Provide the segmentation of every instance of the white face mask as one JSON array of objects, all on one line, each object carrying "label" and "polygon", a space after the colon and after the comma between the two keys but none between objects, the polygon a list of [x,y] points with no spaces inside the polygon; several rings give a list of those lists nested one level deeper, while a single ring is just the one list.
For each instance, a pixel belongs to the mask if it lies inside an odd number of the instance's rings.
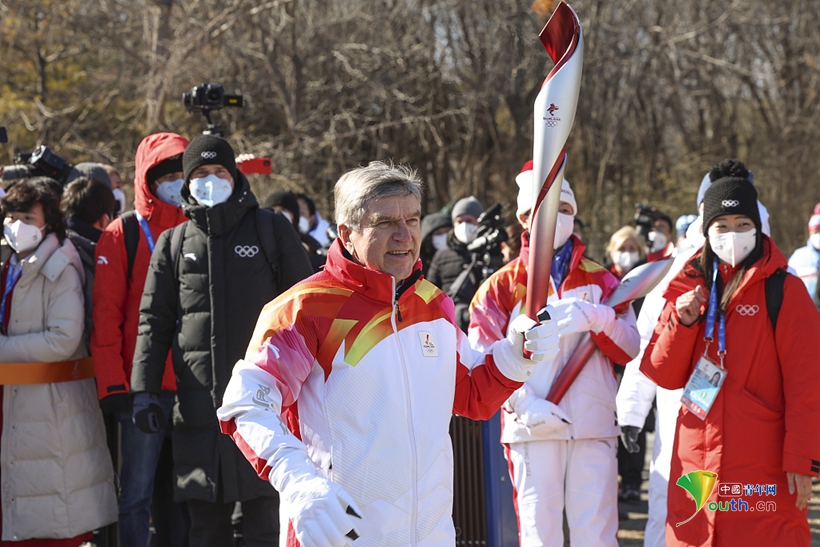
[{"label": "white face mask", "polygon": [[198,203],[209,208],[228,200],[233,190],[230,180],[221,179],[212,173],[207,176],[202,178],[192,179],[190,183],[190,190],[191,194]]},{"label": "white face mask", "polygon": [[820,232],[812,234],[809,237],[809,241],[813,248],[817,250],[820,250]]},{"label": "white face mask", "polygon": [[478,229],[478,225],[465,222],[463,222],[454,228],[454,234],[457,240],[465,244],[468,244],[474,240]]},{"label": "white face mask", "polygon": [[668,242],[666,235],[657,231],[650,231],[648,234],[648,239],[651,243],[650,250],[649,252],[655,252],[659,251],[663,249],[667,246]]},{"label": "white face mask", "polygon": [[433,246],[436,250],[442,250],[448,248],[447,241],[448,234],[446,232],[441,234],[431,236],[431,242]]},{"label": "white face mask", "polygon": [[119,208],[116,214],[120,214],[124,213],[127,205],[126,202],[126,197],[123,191],[119,188],[114,188],[116,189],[112,189],[112,192],[116,201],[119,203]]},{"label": "white face mask", "polygon": [[612,254],[613,262],[620,267],[623,271],[627,272],[633,268],[637,264],[640,259],[640,254],[637,252],[626,252],[614,251]]},{"label": "white face mask", "polygon": [[43,238],[43,229],[46,227],[41,228],[28,224],[23,223],[20,219],[9,224],[4,224],[4,236],[13,250],[18,253],[25,252],[37,248]]},{"label": "white face mask", "polygon": [[180,192],[184,182],[183,179],[175,179],[177,180],[163,182],[158,185],[156,191],[157,197],[164,202],[177,207],[181,207],[181,199]]},{"label": "white face mask", "polygon": [[307,234],[310,232],[310,220],[306,217],[301,217],[300,215],[299,222],[299,228],[302,233]]},{"label": "white face mask", "polygon": [[574,225],[574,215],[570,215],[558,212],[557,216],[554,243],[554,249],[556,250],[562,247],[573,233]]},{"label": "white face mask", "polygon": [[713,233],[711,228],[709,231],[709,240],[711,248],[717,257],[722,261],[729,264],[733,267],[742,262],[751,253],[755,246],[756,242],[756,228],[745,232],[730,232],[721,234]]},{"label": "white face mask", "polygon": [[288,219],[288,221],[292,223],[293,219],[293,214],[289,211],[285,209],[283,209],[279,212]]}]

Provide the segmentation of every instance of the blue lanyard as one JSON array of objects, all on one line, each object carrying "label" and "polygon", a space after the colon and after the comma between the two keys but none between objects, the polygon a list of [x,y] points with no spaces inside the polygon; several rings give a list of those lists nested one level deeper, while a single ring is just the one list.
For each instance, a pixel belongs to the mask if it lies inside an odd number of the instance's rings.
[{"label": "blue lanyard", "polygon": [[155,242],[154,240],[147,222],[139,213],[140,212],[135,212],[140,225],[143,232],[145,236],[147,244],[148,244],[150,253],[153,254],[155,246]]},{"label": "blue lanyard", "polygon": [[4,291],[1,299],[0,300],[0,326],[3,326],[5,331],[5,327],[4,322],[7,298],[13,289],[16,283],[20,278],[22,274],[22,265],[9,264],[7,271]]},{"label": "blue lanyard", "polygon": [[713,277],[706,320],[706,326],[705,339],[708,345],[714,338],[715,326],[716,320],[719,316],[718,327],[718,356],[720,357],[722,366],[724,357],[726,353],[725,332],[726,328],[725,323],[725,315],[718,312],[717,283],[719,262],[716,257],[713,264]]}]

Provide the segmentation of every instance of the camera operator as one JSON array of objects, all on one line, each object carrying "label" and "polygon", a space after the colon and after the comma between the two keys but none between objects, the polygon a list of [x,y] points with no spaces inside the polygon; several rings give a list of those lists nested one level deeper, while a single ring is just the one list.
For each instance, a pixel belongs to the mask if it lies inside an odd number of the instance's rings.
[{"label": "camera operator", "polygon": [[[491,272],[489,268],[492,264],[501,265],[503,258],[498,245],[507,233],[499,229],[503,222],[498,215],[484,215],[483,205],[473,196],[458,200],[451,211],[453,230],[449,232],[447,240],[448,248],[436,252],[429,269],[427,279],[442,289],[454,301],[456,320],[460,328],[465,331],[469,325],[469,304],[478,287]],[[501,210],[497,205],[493,210]]]},{"label": "camera operator", "polygon": [[642,204],[637,204],[634,218],[637,234],[643,236],[649,249],[647,256],[647,263],[671,257],[675,248],[675,241],[672,235],[673,225],[671,217],[654,207]]}]

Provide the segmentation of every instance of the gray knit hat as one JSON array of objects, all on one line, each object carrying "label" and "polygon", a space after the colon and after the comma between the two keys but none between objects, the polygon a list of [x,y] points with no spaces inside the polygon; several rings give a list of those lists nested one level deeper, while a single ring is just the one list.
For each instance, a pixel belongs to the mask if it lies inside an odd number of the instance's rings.
[{"label": "gray knit hat", "polygon": [[477,218],[483,213],[484,209],[481,203],[473,196],[468,196],[470,197],[463,198],[457,201],[452,210],[451,217],[454,223],[457,217],[464,214],[469,214]]}]

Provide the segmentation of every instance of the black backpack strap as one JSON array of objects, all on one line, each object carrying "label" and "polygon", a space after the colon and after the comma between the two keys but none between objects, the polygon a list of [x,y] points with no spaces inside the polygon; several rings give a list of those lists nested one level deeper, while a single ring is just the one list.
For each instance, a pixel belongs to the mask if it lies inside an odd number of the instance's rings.
[{"label": "black backpack strap", "polygon": [[131,279],[136,254],[140,237],[140,227],[136,216],[136,212],[132,210],[125,213],[120,217],[122,221],[124,238],[124,242],[126,250],[128,270],[128,279]]},{"label": "black backpack strap", "polygon": [[784,285],[787,274],[785,269],[779,269],[765,280],[765,290],[766,304],[773,331],[776,331],[777,322],[783,299]]},{"label": "black backpack strap", "polygon": [[274,278],[277,284],[277,290],[281,290],[278,246],[276,242],[277,235],[274,226],[274,216],[278,213],[261,208],[257,208],[257,229],[263,251],[267,259],[274,274]]}]

